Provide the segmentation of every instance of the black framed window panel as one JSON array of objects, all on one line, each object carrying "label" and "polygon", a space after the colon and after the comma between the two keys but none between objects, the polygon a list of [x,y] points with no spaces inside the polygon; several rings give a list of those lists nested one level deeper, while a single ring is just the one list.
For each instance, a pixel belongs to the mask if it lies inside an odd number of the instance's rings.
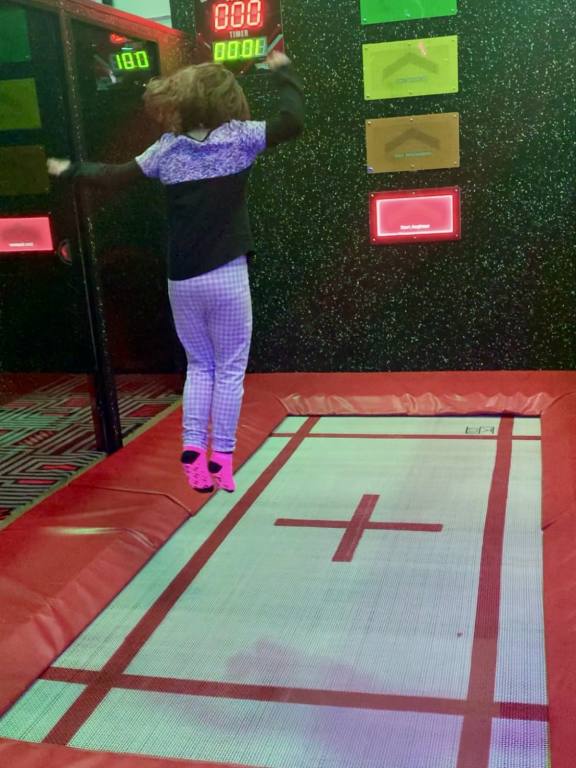
[{"label": "black framed window panel", "polygon": [[73,154],[69,126],[69,115],[59,19],[56,13],[14,3],[0,1],[0,216],[5,225],[0,228],[0,283],[2,298],[0,313],[0,371],[87,372],[94,368],[81,265],[77,259],[67,263],[57,255],[58,244],[65,239],[69,240],[69,254],[77,248],[73,192],[69,184],[50,181],[46,169],[46,157],[69,157]]}]

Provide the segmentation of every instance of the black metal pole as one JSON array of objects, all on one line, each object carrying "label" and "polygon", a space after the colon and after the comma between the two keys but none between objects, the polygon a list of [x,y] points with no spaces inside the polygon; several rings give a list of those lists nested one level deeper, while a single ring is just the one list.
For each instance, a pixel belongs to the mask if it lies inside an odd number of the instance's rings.
[{"label": "black metal pole", "polygon": [[[75,196],[76,217],[78,224],[79,256],[81,260],[84,282],[86,302],[94,361],[94,370],[93,374],[95,406],[95,420],[99,426],[95,431],[103,443],[97,447],[110,454],[122,447],[122,431],[118,405],[114,373],[109,351],[103,297],[103,291],[96,256],[93,221],[90,216],[90,197],[87,191]],[[84,159],[81,123],[82,118],[74,65],[74,45],[69,22],[63,10],[60,10],[60,25],[66,73],[69,107],[72,120],[71,134],[77,159]]]}]

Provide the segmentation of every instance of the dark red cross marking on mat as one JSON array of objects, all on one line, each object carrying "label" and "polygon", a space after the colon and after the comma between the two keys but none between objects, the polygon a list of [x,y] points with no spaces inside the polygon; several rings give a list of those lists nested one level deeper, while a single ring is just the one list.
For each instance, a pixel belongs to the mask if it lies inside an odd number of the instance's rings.
[{"label": "dark red cross marking on mat", "polygon": [[333,562],[351,562],[364,531],[369,530],[388,530],[437,533],[442,531],[443,526],[439,524],[393,523],[370,522],[370,517],[380,497],[376,495],[364,495],[351,520],[314,520],[281,518],[276,520],[275,526],[333,528],[344,528],[345,532],[339,545],[332,559]]}]

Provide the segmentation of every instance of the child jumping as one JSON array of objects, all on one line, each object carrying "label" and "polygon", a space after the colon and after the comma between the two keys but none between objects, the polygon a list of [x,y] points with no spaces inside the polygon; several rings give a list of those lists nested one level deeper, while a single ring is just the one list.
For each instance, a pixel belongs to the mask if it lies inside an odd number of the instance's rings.
[{"label": "child jumping", "polygon": [[[160,180],[167,194],[169,226],[168,293],[176,330],[187,356],[187,374],[183,397],[183,451],[180,460],[192,488],[206,494],[214,490],[214,481],[225,491],[234,492],[233,457],[252,333],[252,310],[248,268],[254,247],[246,201],[249,174],[256,157],[266,150],[299,136],[303,129],[304,105],[300,81],[285,54],[273,53],[267,60],[280,94],[279,115],[268,121],[251,121],[245,94],[233,74],[220,64],[210,63],[187,67],[168,77],[152,79],[144,96],[147,111],[161,123],[166,131],[159,140],[131,162],[119,165],[48,159],[48,170],[52,175],[70,177],[95,186],[117,188],[146,177]],[[209,462],[207,456],[209,420],[212,425],[212,452]]]}]

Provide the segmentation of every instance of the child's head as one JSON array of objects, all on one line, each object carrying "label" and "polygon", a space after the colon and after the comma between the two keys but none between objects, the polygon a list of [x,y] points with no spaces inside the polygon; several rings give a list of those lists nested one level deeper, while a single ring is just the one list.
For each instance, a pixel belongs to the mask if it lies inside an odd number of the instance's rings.
[{"label": "child's head", "polygon": [[184,68],[167,77],[151,79],[143,96],[147,110],[153,117],[161,122],[166,130],[176,133],[184,133],[198,127],[213,129],[231,120],[248,120],[250,116],[249,109],[245,95],[234,75],[221,64],[213,63],[205,63]]}]

